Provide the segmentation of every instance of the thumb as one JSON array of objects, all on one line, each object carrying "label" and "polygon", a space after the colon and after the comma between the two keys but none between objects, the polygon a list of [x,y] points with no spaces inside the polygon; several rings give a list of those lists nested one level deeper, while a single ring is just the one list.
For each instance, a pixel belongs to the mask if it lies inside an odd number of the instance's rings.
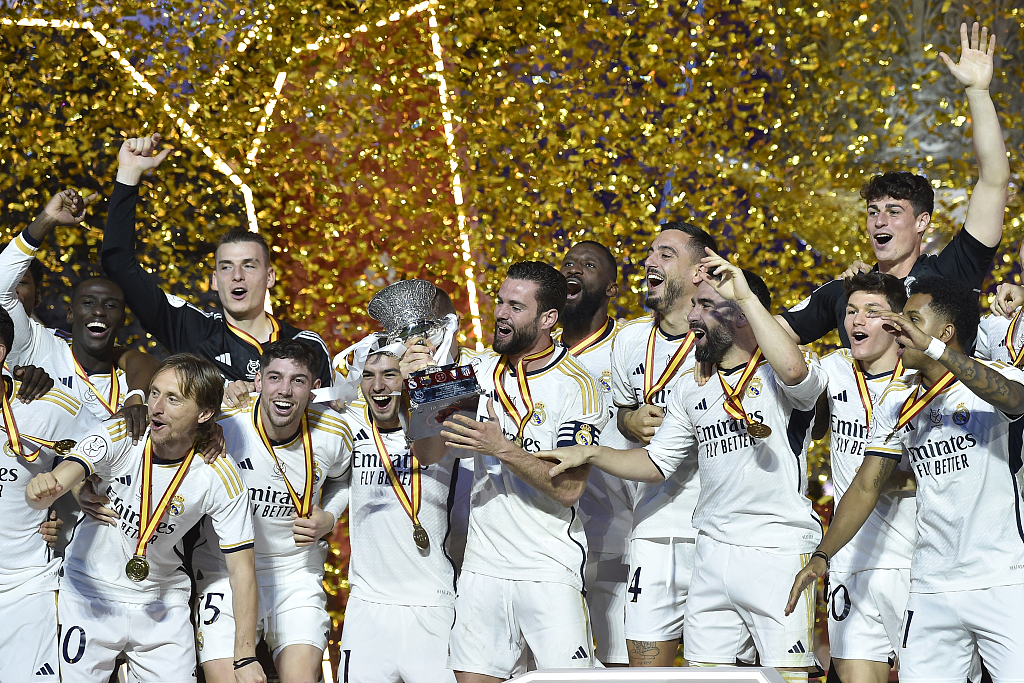
[{"label": "thumb", "polygon": [[174,149],[172,148],[166,148],[159,153],[155,158],[155,165],[161,164]]},{"label": "thumb", "polygon": [[940,52],[939,55],[940,59],[948,66],[946,67],[952,67],[954,64],[951,58],[944,52]]},{"label": "thumb", "polygon": [[553,478],[566,471],[568,468],[565,462],[560,462],[549,470],[549,477]]},{"label": "thumb", "polygon": [[57,518],[57,514],[55,510],[51,510],[49,514],[48,519],[51,521],[55,521]]}]

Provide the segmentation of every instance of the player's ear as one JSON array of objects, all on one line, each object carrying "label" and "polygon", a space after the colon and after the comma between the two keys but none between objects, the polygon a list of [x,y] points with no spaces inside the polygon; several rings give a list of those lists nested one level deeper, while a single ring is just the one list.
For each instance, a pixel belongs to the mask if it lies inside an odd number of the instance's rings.
[{"label": "player's ear", "polygon": [[215,271],[210,276],[210,283],[211,291],[218,292],[218,285]]},{"label": "player's ear", "polygon": [[261,371],[257,371],[254,380],[254,387],[256,393],[262,393],[262,375]]},{"label": "player's ear", "polygon": [[557,309],[550,309],[550,310],[542,312],[539,317],[539,328],[542,330],[549,331],[554,328],[558,320],[559,316]]},{"label": "player's ear", "polygon": [[605,295],[613,299],[618,297],[620,292],[619,286],[617,282],[612,282],[607,286],[605,291]]},{"label": "player's ear", "polygon": [[321,380],[320,378],[316,378],[313,382],[312,384],[312,388],[315,389],[319,389],[321,386]]},{"label": "player's ear", "polygon": [[948,343],[955,339],[956,331],[955,326],[951,323],[947,323],[943,328],[939,340],[944,343]]},{"label": "player's ear", "polygon": [[915,230],[919,235],[923,234],[930,224],[930,213],[926,211],[918,215],[915,219]]},{"label": "player's ear", "polygon": [[267,288],[270,289],[275,284],[276,280],[276,271],[274,266],[268,267]]},{"label": "player's ear", "polygon": [[202,425],[214,418],[216,410],[205,409],[200,411],[198,418],[199,425]]}]

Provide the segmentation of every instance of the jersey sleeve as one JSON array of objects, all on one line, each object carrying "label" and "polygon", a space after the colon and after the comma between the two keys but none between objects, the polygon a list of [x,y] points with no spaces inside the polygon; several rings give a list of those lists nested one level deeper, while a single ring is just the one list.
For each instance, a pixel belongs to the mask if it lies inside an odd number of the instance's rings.
[{"label": "jersey sleeve", "polygon": [[974,356],[979,359],[986,360],[992,360],[992,345],[990,342],[992,316],[985,316],[981,318],[978,330]]},{"label": "jersey sleeve", "polygon": [[62,459],[79,463],[86,471],[86,476],[97,475],[102,479],[108,480],[131,472],[131,452],[133,444],[128,435],[126,422],[122,419],[102,423],[94,428],[74,446],[69,454]]},{"label": "jersey sleeve", "polygon": [[697,446],[696,433],[692,422],[684,407],[684,397],[688,392],[677,390],[671,391],[666,408],[666,412],[663,421],[646,449],[652,461],[667,480],[678,468],[683,459],[696,454]]},{"label": "jersey sleeve", "polygon": [[903,402],[901,392],[886,392],[873,410],[872,421],[869,430],[868,439],[865,449],[865,457],[872,456],[890,458],[898,462],[902,459],[903,447],[899,435],[895,433],[899,409]]},{"label": "jersey sleeve", "polygon": [[23,232],[14,238],[0,253],[0,304],[10,315],[14,324],[14,343],[9,351],[5,361],[10,368],[20,365],[31,364],[54,350],[50,345],[65,344],[65,342],[57,338],[41,324],[30,317],[16,294],[17,285],[28,269],[40,245],[33,243],[27,233]]},{"label": "jersey sleeve", "polygon": [[935,267],[943,277],[957,280],[980,293],[985,278],[992,268],[998,247],[987,247],[962,228],[940,252],[935,261]]},{"label": "jersey sleeve", "polygon": [[166,294],[162,291],[156,278],[142,267],[135,255],[136,208],[138,200],[138,187],[116,183],[110,199],[108,215],[102,242],[101,263],[108,277],[121,287],[127,304],[144,329],[172,352],[190,351],[209,336],[217,325],[216,320],[177,297]]},{"label": "jersey sleeve", "polygon": [[790,386],[785,384],[775,374],[775,382],[780,389],[789,399],[798,410],[806,411],[814,408],[820,395],[827,387],[828,377],[822,367],[818,356],[812,352],[805,352],[803,356],[808,372],[804,379],[798,384]]},{"label": "jersey sleeve", "polygon": [[636,407],[637,403],[633,388],[629,381],[629,369],[625,360],[626,354],[622,338],[617,335],[614,341],[611,354],[612,386],[612,399],[615,406],[628,409]]},{"label": "jersey sleeve", "polygon": [[254,535],[249,496],[233,461],[229,458],[222,457],[215,460],[210,466],[214,471],[216,476],[211,477],[212,489],[211,503],[207,513],[220,541],[220,548],[224,554],[254,547]]},{"label": "jersey sleeve", "polygon": [[845,299],[845,291],[841,280],[833,280],[819,287],[808,297],[787,311],[783,311],[781,315],[800,339],[800,344],[808,344],[818,340],[837,328],[836,311],[840,302]]},{"label": "jersey sleeve", "polygon": [[575,382],[566,386],[565,390],[572,392],[572,397],[567,400],[559,420],[559,426],[556,438],[556,447],[597,444],[600,433],[608,421],[608,414],[602,394],[598,390],[593,379],[588,373],[581,371],[570,376]]}]

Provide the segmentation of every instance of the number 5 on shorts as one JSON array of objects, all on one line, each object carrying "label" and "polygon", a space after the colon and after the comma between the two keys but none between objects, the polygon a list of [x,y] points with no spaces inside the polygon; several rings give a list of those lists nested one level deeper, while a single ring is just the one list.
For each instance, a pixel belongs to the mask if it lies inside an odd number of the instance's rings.
[{"label": "number 5 on shorts", "polygon": [[208,619],[204,619],[203,624],[205,625],[209,625],[215,622],[219,617],[222,609],[212,604],[212,599],[216,597],[223,601],[225,594],[223,593],[207,593],[205,603],[202,608],[202,611],[211,610],[212,614]]}]

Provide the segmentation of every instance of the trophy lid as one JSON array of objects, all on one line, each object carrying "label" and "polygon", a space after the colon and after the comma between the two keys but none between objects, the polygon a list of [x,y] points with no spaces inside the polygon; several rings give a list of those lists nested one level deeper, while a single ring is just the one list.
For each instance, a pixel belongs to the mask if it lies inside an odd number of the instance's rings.
[{"label": "trophy lid", "polygon": [[417,279],[396,282],[377,292],[370,301],[367,310],[368,314],[384,326],[383,334],[389,342],[417,335],[426,335],[444,321],[438,321],[433,313],[433,303],[437,290],[433,283]]}]

